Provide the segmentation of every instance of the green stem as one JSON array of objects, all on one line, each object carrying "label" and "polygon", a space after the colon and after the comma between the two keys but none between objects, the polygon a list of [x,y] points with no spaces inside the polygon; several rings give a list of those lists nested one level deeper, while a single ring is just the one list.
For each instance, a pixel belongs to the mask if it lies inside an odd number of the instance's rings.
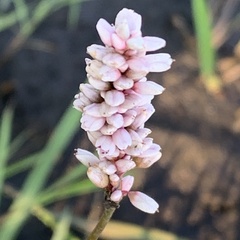
[{"label": "green stem", "polygon": [[117,203],[107,200],[106,200],[104,204],[104,211],[98,223],[91,233],[90,234],[86,239],[87,240],[97,240],[104,229],[110,220],[113,214],[118,207],[119,205]]}]

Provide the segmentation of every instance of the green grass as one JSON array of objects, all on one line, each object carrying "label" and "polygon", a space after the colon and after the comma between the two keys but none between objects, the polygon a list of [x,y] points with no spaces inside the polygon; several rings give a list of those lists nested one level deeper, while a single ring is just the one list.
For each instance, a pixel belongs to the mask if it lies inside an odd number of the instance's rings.
[{"label": "green grass", "polygon": [[200,70],[201,78],[207,89],[211,92],[218,92],[221,87],[221,82],[216,74],[216,51],[213,46],[212,41],[212,31],[211,18],[208,6],[205,0],[192,0],[192,13],[194,22],[197,45],[198,58]]},{"label": "green grass", "polygon": [[1,204],[1,200],[3,191],[4,181],[4,175],[3,173],[5,172],[6,166],[10,151],[10,143],[12,128],[13,113],[12,109],[8,108],[5,108],[5,109],[3,112],[0,124],[0,170],[1,168],[0,175],[0,206]]},{"label": "green grass", "polygon": [[[71,169],[53,183],[48,188],[44,188],[46,182],[54,168],[58,160],[63,154],[79,127],[80,112],[78,112],[70,106],[64,114],[54,130],[44,148],[40,151],[24,158],[15,163],[8,165],[9,150],[11,149],[11,134],[13,114],[11,108],[6,108],[2,115],[1,126],[0,125],[1,133],[0,137],[1,143],[0,148],[1,152],[0,159],[1,173],[0,178],[1,182],[1,195],[5,194],[15,199],[7,213],[5,214],[5,218],[0,227],[0,239],[15,239],[24,223],[37,205],[44,206],[54,202],[76,196],[78,196],[96,191],[96,187],[86,178],[86,167],[79,164],[76,168]],[[27,169],[31,169],[31,170],[24,182],[22,189],[18,191],[11,186],[5,184],[5,179]],[[16,140],[12,140],[15,146],[15,150],[17,152],[16,145],[21,146],[21,144],[16,144]],[[66,222],[64,221],[59,223],[60,225]],[[64,232],[64,236],[68,233]],[[43,223],[46,220],[42,219]],[[18,142],[20,142],[18,137]]]}]

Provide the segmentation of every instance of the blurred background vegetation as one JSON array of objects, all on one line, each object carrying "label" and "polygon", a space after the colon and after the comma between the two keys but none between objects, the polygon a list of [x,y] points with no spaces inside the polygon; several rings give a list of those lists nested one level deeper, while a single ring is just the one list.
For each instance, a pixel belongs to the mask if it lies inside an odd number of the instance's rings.
[{"label": "blurred background vegetation", "polygon": [[136,1],[84,0],[0,0],[0,196],[0,239],[39,240],[83,239],[84,234],[92,228],[100,213],[103,196],[86,178],[86,168],[77,162],[73,156],[74,148],[81,146],[92,150],[79,124],[80,114],[72,108],[71,103],[80,83],[85,81],[84,62],[86,47],[93,43],[100,43],[95,28],[96,21],[102,17],[112,23],[118,11],[125,7],[132,8],[143,16],[143,35],[155,35],[167,39],[167,47],[163,51],[169,52],[176,61],[172,69],[162,77],[152,74],[151,78],[162,83],[169,93],[163,94],[156,102],[156,112],[150,124],[154,130],[153,137],[163,148],[163,160],[148,176],[148,181],[138,170],[134,173],[138,179],[136,184],[157,199],[160,204],[160,214],[148,217],[131,208],[124,200],[115,218],[103,234],[103,239],[148,239],[157,240],[184,239],[177,236],[192,239],[240,239],[240,232],[238,226],[240,218],[239,200],[240,192],[239,188],[240,126],[240,5],[239,0],[186,0],[182,1],[144,0]]}]

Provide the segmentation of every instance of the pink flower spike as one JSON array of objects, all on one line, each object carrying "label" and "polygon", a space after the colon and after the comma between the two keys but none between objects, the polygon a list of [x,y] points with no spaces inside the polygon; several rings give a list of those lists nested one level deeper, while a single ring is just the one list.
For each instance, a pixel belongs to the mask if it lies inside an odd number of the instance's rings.
[{"label": "pink flower spike", "polygon": [[110,196],[110,200],[114,202],[118,202],[122,200],[123,195],[121,190],[115,190]]},{"label": "pink flower spike", "polygon": [[144,212],[148,213],[153,214],[156,212],[158,212],[159,205],[158,204],[155,200],[143,193],[138,191],[132,191],[128,193],[128,196],[131,203],[137,208]]},{"label": "pink flower spike", "polygon": [[154,51],[162,48],[165,47],[166,43],[167,42],[163,39],[158,37],[154,37],[146,36],[147,37],[143,37],[144,45],[144,46],[147,52],[148,51]]},{"label": "pink flower spike", "polygon": [[92,166],[88,168],[87,173],[88,177],[96,186],[100,188],[104,188],[108,186],[109,182],[108,175],[103,172],[99,167],[96,166]]},{"label": "pink flower spike", "polygon": [[77,150],[76,148],[75,156],[78,160],[86,166],[88,167],[97,163],[100,161],[95,155],[90,152],[89,151],[78,148]]},{"label": "pink flower spike", "polygon": [[158,209],[158,204],[151,198],[145,194],[137,191],[131,191],[134,180],[134,176],[124,176],[130,170],[137,167],[142,168],[147,168],[156,162],[162,155],[160,146],[154,143],[152,138],[148,137],[151,131],[144,127],[146,122],[154,112],[155,110],[151,103],[155,95],[161,94],[164,89],[161,85],[147,79],[146,75],[150,72],[162,72],[169,69],[173,61],[170,55],[166,53],[147,54],[147,52],[160,49],[166,45],[165,39],[152,36],[143,37],[141,31],[142,17],[131,9],[123,8],[117,15],[115,19],[115,24],[110,24],[104,19],[100,19],[97,23],[96,28],[104,46],[93,44],[87,47],[87,53],[91,56],[85,59],[88,83],[82,83],[79,88],[80,92],[75,95],[75,99],[73,103],[74,108],[82,112],[82,116],[80,120],[81,128],[85,130],[97,153],[97,156],[83,149],[76,149],[75,155],[78,160],[88,167],[87,175],[92,182],[97,186],[101,188],[105,188],[108,200],[118,203],[127,195],[134,206],[147,213],[155,213]]},{"label": "pink flower spike", "polygon": [[129,175],[124,177],[123,176],[121,183],[121,190],[124,192],[128,193],[132,187],[133,186],[134,178],[134,177]]},{"label": "pink flower spike", "polygon": [[156,83],[151,81],[141,82],[139,81],[134,84],[134,91],[141,94],[160,95],[158,94],[161,94],[164,90],[166,88],[164,88],[160,85]]},{"label": "pink flower spike", "polygon": [[126,129],[122,128],[120,129],[118,129],[112,136],[113,141],[120,150],[124,150],[125,149],[132,144],[132,140],[130,135]]},{"label": "pink flower spike", "polygon": [[108,46],[112,46],[111,37],[111,36],[114,32],[114,27],[109,24],[105,19],[100,19],[97,23],[96,27],[99,35],[103,43]]}]

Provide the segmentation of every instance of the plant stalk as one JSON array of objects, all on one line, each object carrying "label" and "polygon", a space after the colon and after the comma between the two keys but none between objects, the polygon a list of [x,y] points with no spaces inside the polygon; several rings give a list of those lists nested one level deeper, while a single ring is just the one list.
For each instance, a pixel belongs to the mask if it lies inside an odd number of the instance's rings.
[{"label": "plant stalk", "polygon": [[104,204],[104,211],[99,221],[96,226],[90,234],[86,239],[87,240],[97,240],[104,229],[110,220],[112,216],[115,211],[119,206],[117,203],[107,200],[106,200]]}]

